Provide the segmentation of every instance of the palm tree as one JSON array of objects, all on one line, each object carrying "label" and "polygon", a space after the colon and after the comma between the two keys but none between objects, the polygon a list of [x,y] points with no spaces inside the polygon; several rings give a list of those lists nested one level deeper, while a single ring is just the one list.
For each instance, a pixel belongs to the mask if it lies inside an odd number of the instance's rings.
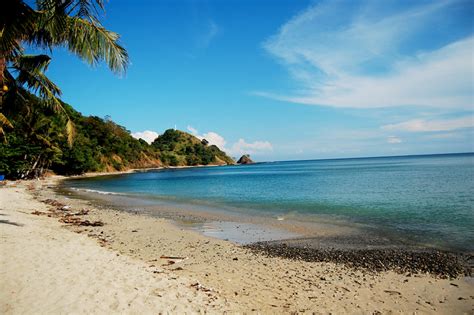
[{"label": "palm tree", "polygon": [[[19,103],[25,105],[28,101],[28,94],[32,93],[40,97],[42,105],[50,107],[66,116],[68,116],[59,98],[62,91],[45,74],[52,58],[45,54],[35,55],[26,55],[24,47],[26,45],[50,51],[57,47],[64,47],[86,62],[93,66],[104,61],[112,71],[119,74],[124,73],[128,64],[128,55],[126,51],[119,43],[119,35],[104,28],[99,21],[99,15],[104,9],[103,0],[37,0],[35,10],[22,0],[6,0],[8,4],[3,4],[0,14],[0,136],[4,134],[3,127],[13,127],[3,112],[8,107],[14,107]],[[67,124],[68,140],[72,144],[73,130],[73,123],[69,118]]]}]

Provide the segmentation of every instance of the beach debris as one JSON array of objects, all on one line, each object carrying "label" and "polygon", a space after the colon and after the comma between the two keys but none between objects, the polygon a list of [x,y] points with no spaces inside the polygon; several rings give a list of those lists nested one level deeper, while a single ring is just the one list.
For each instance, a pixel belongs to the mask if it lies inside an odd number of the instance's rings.
[{"label": "beach debris", "polygon": [[349,289],[345,287],[343,287],[341,286],[340,288],[347,292],[351,292],[350,289]]},{"label": "beach debris", "polygon": [[72,215],[67,215],[69,216],[65,216],[60,219],[59,222],[70,224],[78,226],[86,226],[99,227],[104,225],[105,224],[101,221],[94,221],[84,220],[84,221],[77,217],[73,217]]},{"label": "beach debris", "polygon": [[191,284],[191,287],[197,288],[195,289],[198,290],[205,292],[210,292],[215,291],[211,288],[207,288],[202,285],[198,282]]},{"label": "beach debris", "polygon": [[105,224],[101,221],[94,221],[92,222],[88,220],[81,221],[79,225],[83,226],[87,226],[100,227],[104,225]]},{"label": "beach debris", "polygon": [[45,199],[47,200],[42,200],[42,202],[47,204],[53,206],[60,208],[66,206],[66,205],[56,200],[50,199]]},{"label": "beach debris", "polygon": [[384,290],[384,292],[389,294],[392,295],[401,295],[401,293],[397,291],[391,290]]},{"label": "beach debris", "polygon": [[66,205],[64,206],[63,206],[59,209],[65,211],[69,211],[71,208],[72,207]]},{"label": "beach debris", "polygon": [[59,222],[65,223],[68,224],[79,225],[81,223],[81,219],[76,217],[73,217],[69,215],[70,216],[65,216],[60,219],[59,218]]},{"label": "beach debris", "polygon": [[85,215],[88,215],[89,211],[90,210],[83,209],[78,212],[72,214],[74,215],[77,216]]},{"label": "beach debris", "polygon": [[42,215],[49,215],[45,212],[43,212],[36,210],[32,212],[30,213],[34,215],[39,215],[37,216]]},{"label": "beach debris", "polygon": [[105,247],[108,243],[108,240],[104,238],[98,238],[99,243],[101,247]]},{"label": "beach debris", "polygon": [[187,257],[173,256],[160,256],[161,259],[166,259],[181,260],[187,259]]}]

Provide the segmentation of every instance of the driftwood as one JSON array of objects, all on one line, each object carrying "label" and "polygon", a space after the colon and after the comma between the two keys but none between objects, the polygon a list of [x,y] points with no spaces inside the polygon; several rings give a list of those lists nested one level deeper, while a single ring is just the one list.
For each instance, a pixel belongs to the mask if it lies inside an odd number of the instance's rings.
[{"label": "driftwood", "polygon": [[169,259],[182,260],[186,259],[186,257],[170,256],[160,256],[161,259]]}]

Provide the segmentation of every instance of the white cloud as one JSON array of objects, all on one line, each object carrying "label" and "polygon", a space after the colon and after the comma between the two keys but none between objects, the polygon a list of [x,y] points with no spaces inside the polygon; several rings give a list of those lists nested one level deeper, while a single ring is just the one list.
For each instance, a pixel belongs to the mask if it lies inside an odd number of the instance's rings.
[{"label": "white cloud", "polygon": [[388,137],[387,138],[387,142],[391,144],[397,144],[402,143],[402,140],[398,137],[394,136],[390,136]]},{"label": "white cloud", "polygon": [[280,60],[288,69],[291,75],[302,84],[302,89],[291,95],[282,95],[261,91],[254,94],[285,101],[313,105],[322,105],[338,107],[372,108],[407,105],[430,106],[446,108],[472,108],[474,96],[474,62],[473,58],[474,44],[474,36],[454,42],[441,43],[436,50],[409,52],[402,49],[407,46],[407,42],[416,41],[419,34],[423,34],[435,23],[439,24],[439,15],[449,8],[453,1],[439,1],[428,4],[415,4],[414,8],[393,14],[385,14],[386,10],[378,10],[376,1],[364,6],[352,6],[346,2],[325,2],[311,7],[282,26],[279,32],[264,44],[265,49]]},{"label": "white cloud", "polygon": [[205,139],[209,142],[210,145],[215,145],[221,149],[225,148],[226,141],[225,140],[222,136],[215,132],[210,131],[201,135],[197,129],[190,125],[188,125],[186,129],[190,132],[200,140]]},{"label": "white cloud", "polygon": [[225,147],[226,142],[224,138],[220,135],[214,132],[209,132],[198,137],[201,139],[206,139],[209,143],[211,145],[215,145],[221,149],[224,149]]},{"label": "white cloud", "polygon": [[190,132],[194,135],[198,134],[198,130],[193,127],[189,125],[188,124],[187,129],[189,132]]},{"label": "white cloud", "polygon": [[257,141],[249,143],[245,141],[245,140],[241,138],[235,143],[234,143],[229,151],[232,155],[252,154],[256,154],[256,155],[260,154],[264,152],[272,151],[273,147],[271,143],[267,141]]},{"label": "white cloud", "polygon": [[198,130],[192,126],[188,125],[187,130],[191,132],[195,136],[201,140],[206,139],[210,145],[215,145],[224,151],[231,155],[252,154],[258,154],[269,151],[273,150],[272,144],[267,141],[257,141],[249,143],[241,138],[236,142],[229,148],[226,147],[227,142],[224,137],[215,132],[211,131],[203,134],[199,134]]},{"label": "white cloud", "polygon": [[470,128],[474,127],[474,116],[469,116],[455,119],[435,120],[427,120],[417,119],[399,123],[386,125],[380,127],[384,130],[394,131],[417,132],[425,132],[446,131],[459,129],[466,128]]},{"label": "white cloud", "polygon": [[146,141],[147,143],[151,144],[159,135],[157,132],[148,130],[146,130],[142,132],[137,132],[131,133],[132,137],[136,138],[137,139],[142,139]]}]

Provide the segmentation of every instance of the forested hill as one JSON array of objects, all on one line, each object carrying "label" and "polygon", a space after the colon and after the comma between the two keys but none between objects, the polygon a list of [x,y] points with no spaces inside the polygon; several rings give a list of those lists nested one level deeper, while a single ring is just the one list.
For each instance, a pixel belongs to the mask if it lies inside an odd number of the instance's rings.
[{"label": "forested hill", "polygon": [[135,168],[143,168],[164,166],[215,165],[234,164],[233,160],[217,147],[184,132],[170,129],[165,132],[150,145],[143,140],[134,139],[128,130],[110,120],[92,116],[83,116],[69,105],[62,103],[73,124],[73,142],[71,146],[68,142],[68,133],[66,127],[66,118],[54,111],[41,108],[37,110],[29,106],[13,113],[5,112],[13,127],[6,130],[4,141],[0,143],[0,174],[5,174],[9,178],[30,178],[42,175],[45,171],[50,170],[58,174],[70,175],[98,171],[114,171]]},{"label": "forested hill", "polygon": [[168,129],[153,142],[151,146],[158,151],[162,162],[168,165],[200,165],[217,164],[221,165],[228,164],[234,164],[235,162],[215,145],[209,145],[206,139],[200,140],[191,134],[178,130]]}]

